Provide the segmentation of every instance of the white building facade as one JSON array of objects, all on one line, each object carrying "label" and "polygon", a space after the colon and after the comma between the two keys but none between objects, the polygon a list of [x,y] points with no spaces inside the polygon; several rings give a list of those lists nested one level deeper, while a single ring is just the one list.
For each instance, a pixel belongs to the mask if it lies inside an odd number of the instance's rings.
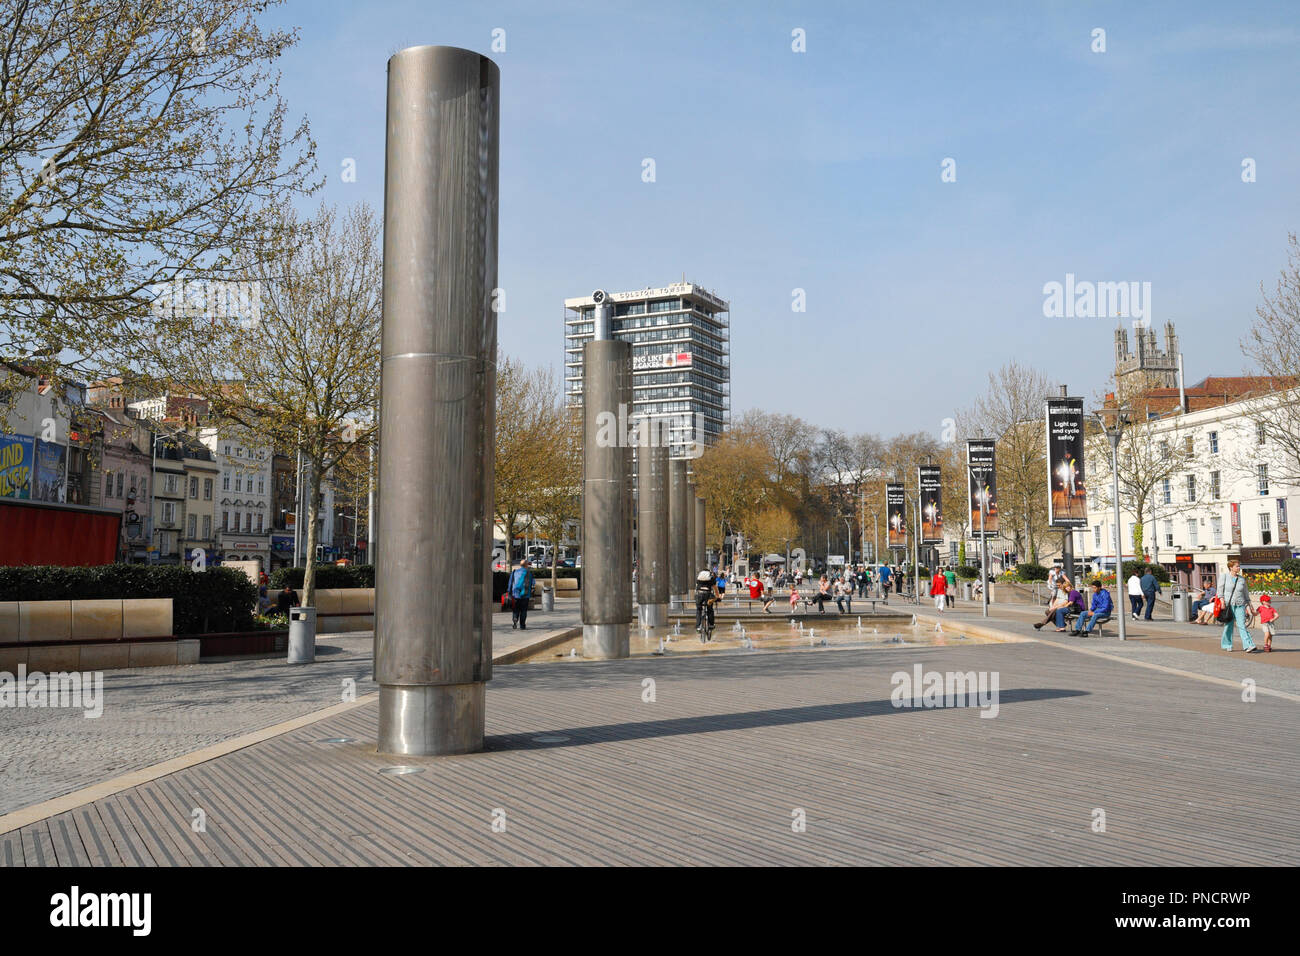
[{"label": "white building facade", "polygon": [[[1258,423],[1260,398],[1183,413],[1176,411],[1136,426],[1149,429],[1148,437],[1157,456],[1178,442],[1187,455],[1183,467],[1157,482],[1152,501],[1145,509],[1143,550],[1147,560],[1164,566],[1177,586],[1199,588],[1218,581],[1225,571],[1228,555],[1240,555],[1245,570],[1273,569],[1296,552],[1290,541],[1289,516],[1300,503],[1300,489],[1286,479],[1296,471],[1278,448],[1270,447]],[[1086,469],[1090,481],[1088,529],[1076,533],[1076,553],[1103,570],[1113,570],[1115,552],[1113,506],[1109,499],[1112,469],[1110,456],[1094,456],[1095,446],[1090,446]],[[1121,509],[1123,560],[1144,558],[1134,548],[1135,517],[1131,509]],[[1300,396],[1280,392],[1267,401],[1294,403]]]},{"label": "white building facade", "polygon": [[200,429],[200,439],[214,454],[220,469],[218,496],[215,512],[218,557],[223,560],[257,561],[263,571],[270,571],[270,534],[272,526],[272,452],[268,446],[245,444],[232,437],[221,435],[216,428]]}]

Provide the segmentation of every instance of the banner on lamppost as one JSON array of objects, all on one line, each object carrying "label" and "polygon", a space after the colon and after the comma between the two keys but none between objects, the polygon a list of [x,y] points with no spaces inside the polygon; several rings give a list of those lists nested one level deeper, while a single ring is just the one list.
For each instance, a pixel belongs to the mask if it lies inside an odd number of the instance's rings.
[{"label": "banner on lamppost", "polygon": [[1277,498],[1277,505],[1278,540],[1280,544],[1289,544],[1289,533],[1287,515],[1287,508],[1286,499],[1282,498]]},{"label": "banner on lamppost", "polygon": [[1084,412],[1082,398],[1049,399],[1046,403],[1046,433],[1049,474],[1049,525],[1058,528],[1081,528],[1087,526],[1086,489],[1084,474]]},{"label": "banner on lamppost", "polygon": [[892,549],[905,549],[907,545],[907,536],[908,532],[905,503],[904,486],[900,483],[887,483],[885,489],[887,520],[888,531],[887,542],[888,547]]},{"label": "banner on lamppost", "polygon": [[921,534],[920,543],[925,544],[941,543],[943,539],[943,524],[941,482],[941,466],[926,465],[918,467],[918,484],[921,506]]},{"label": "banner on lamppost", "polygon": [[983,524],[985,538],[997,537],[999,520],[996,491],[995,444],[994,439],[969,439],[967,443],[967,455],[969,502],[971,538],[980,539],[981,517],[981,501],[984,507]]},{"label": "banner on lamppost", "polygon": [[1235,502],[1230,504],[1231,528],[1231,538],[1233,546],[1238,547],[1242,544],[1241,519],[1240,512],[1240,504]]}]

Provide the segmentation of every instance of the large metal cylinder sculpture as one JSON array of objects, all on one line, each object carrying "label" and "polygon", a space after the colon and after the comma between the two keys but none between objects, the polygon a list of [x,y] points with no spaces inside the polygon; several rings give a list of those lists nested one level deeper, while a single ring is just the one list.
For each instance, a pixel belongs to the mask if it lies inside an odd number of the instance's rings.
[{"label": "large metal cylinder sculpture", "polygon": [[695,572],[690,570],[688,543],[689,520],[688,513],[687,464],[685,460],[674,459],[669,462],[669,588],[671,601],[681,606],[689,597]]},{"label": "large metal cylinder sculpture", "polygon": [[666,624],[669,595],[669,533],[668,500],[669,466],[668,447],[655,439],[656,435],[652,431],[650,440],[637,448],[638,522],[637,598],[640,624],[645,627],[656,627]]},{"label": "large metal cylinder sculpture", "polygon": [[697,496],[693,502],[695,517],[693,524],[694,535],[693,544],[694,563],[697,569],[708,568],[706,538],[707,532],[705,499]]},{"label": "large metal cylinder sculpture", "polygon": [[631,447],[622,431],[632,400],[631,371],[631,343],[611,339],[612,307],[599,289],[596,298],[595,339],[583,345],[583,577],[581,595],[584,658],[609,659],[628,657],[632,604],[632,540]]},{"label": "large metal cylinder sculpture", "polygon": [[423,45],[397,52],[388,63],[379,486],[380,523],[385,537],[376,572],[375,679],[380,686],[378,749],[384,753],[430,755],[464,753],[483,749],[486,683],[491,677],[491,630],[496,316],[492,307],[497,278],[499,70],[491,60],[469,50]]},{"label": "large metal cylinder sculpture", "polygon": [[687,514],[687,522],[686,537],[683,544],[693,589],[694,578],[701,569],[696,560],[695,549],[696,527],[696,513],[694,503],[696,499],[695,486],[692,474],[688,471],[686,506]]}]

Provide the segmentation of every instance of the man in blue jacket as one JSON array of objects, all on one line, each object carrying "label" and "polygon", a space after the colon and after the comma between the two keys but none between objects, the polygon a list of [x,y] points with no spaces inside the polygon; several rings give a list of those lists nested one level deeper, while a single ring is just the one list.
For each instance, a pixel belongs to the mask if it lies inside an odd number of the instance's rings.
[{"label": "man in blue jacket", "polygon": [[1101,581],[1094,581],[1090,612],[1082,615],[1079,623],[1082,624],[1082,629],[1077,628],[1070,633],[1074,636],[1089,636],[1092,626],[1109,619],[1113,611],[1113,602],[1109,591],[1101,586]]},{"label": "man in blue jacket", "polygon": [[511,599],[512,609],[512,629],[526,629],[526,621],[530,600],[533,593],[534,579],[528,557],[520,561],[518,566],[511,574],[508,585],[508,593]]},{"label": "man in blue jacket", "polygon": [[1148,566],[1140,581],[1140,585],[1145,601],[1145,607],[1144,620],[1151,621],[1156,595],[1162,592],[1158,582]]}]

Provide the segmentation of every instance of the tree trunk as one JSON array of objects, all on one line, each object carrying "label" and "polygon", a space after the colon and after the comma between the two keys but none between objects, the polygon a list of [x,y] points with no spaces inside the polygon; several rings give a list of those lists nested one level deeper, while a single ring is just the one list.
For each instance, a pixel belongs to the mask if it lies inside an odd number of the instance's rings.
[{"label": "tree trunk", "polygon": [[320,510],[321,492],[323,477],[323,462],[314,457],[310,459],[311,477],[309,489],[306,530],[306,546],[302,605],[311,607],[315,607],[317,526],[317,519]]}]

